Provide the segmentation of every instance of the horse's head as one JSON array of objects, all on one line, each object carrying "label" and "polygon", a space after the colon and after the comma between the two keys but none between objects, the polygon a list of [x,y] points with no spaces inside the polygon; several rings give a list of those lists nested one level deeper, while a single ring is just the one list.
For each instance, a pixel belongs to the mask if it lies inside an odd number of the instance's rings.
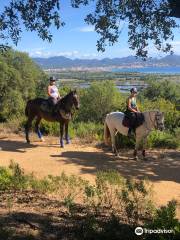
[{"label": "horse's head", "polygon": [[155,128],[161,131],[163,131],[165,129],[164,124],[164,112],[157,111],[155,114]]},{"label": "horse's head", "polygon": [[79,107],[79,99],[77,93],[77,91],[75,90],[71,91],[69,94],[71,103],[73,104],[71,105],[75,105],[74,106],[78,111]]}]

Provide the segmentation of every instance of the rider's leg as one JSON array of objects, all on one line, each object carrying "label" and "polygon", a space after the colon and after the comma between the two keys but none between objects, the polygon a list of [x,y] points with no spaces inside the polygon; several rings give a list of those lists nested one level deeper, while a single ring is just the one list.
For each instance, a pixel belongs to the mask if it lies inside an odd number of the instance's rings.
[{"label": "rider's leg", "polygon": [[40,121],[41,121],[41,117],[37,117],[35,125],[35,131],[42,142],[43,140],[44,142],[44,139],[39,127]]},{"label": "rider's leg", "polygon": [[135,113],[130,113],[129,116],[129,125],[128,136],[131,137],[134,133],[135,135],[135,125],[136,117]]}]

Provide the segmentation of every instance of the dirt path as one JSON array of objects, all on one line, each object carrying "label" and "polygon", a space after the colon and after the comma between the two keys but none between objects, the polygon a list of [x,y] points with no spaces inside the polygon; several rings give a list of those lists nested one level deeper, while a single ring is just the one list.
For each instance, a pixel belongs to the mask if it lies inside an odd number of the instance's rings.
[{"label": "dirt path", "polygon": [[96,172],[99,170],[115,169],[119,171],[122,176],[140,178],[148,177],[154,184],[155,197],[158,204],[164,204],[173,198],[180,201],[180,151],[170,150],[157,150],[159,151],[152,150],[148,152],[148,161],[136,161],[131,158],[133,152],[129,151],[125,151],[122,153],[122,157],[118,158],[114,157],[111,153],[95,146],[81,145],[76,142],[66,146],[63,150],[59,148],[58,139],[48,137],[44,143],[33,141],[31,145],[26,144],[23,137],[16,135],[6,136],[0,135],[0,166],[8,166],[10,161],[13,160],[18,163],[28,173],[34,172],[35,175],[40,178],[49,174],[58,175],[63,171],[68,174],[77,174],[90,181],[94,181]]}]

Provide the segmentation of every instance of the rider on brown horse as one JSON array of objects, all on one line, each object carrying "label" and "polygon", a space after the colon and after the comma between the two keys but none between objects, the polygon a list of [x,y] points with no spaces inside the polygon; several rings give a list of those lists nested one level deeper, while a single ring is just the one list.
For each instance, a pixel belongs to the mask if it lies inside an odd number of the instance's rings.
[{"label": "rider on brown horse", "polygon": [[48,101],[50,104],[50,106],[54,107],[60,98],[60,96],[57,86],[55,85],[56,79],[54,76],[49,78],[50,82],[50,83],[48,87],[48,97],[49,95]]}]

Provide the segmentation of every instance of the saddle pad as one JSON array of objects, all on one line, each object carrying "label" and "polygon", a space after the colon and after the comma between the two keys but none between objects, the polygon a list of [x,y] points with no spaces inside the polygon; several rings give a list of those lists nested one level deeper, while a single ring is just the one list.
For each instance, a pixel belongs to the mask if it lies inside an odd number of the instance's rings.
[{"label": "saddle pad", "polygon": [[[142,125],[144,122],[145,121],[143,113],[136,113],[134,118],[133,119],[133,128],[136,128]],[[127,117],[126,113],[122,122],[123,126],[130,128],[132,124],[132,118],[131,120],[129,114]]]},{"label": "saddle pad", "polygon": [[129,129],[130,125],[129,123],[129,119],[125,114],[125,116],[122,122],[123,126],[128,127]]},{"label": "saddle pad", "polygon": [[46,99],[45,102],[44,100],[40,106],[40,109],[45,112],[50,113],[54,112],[53,111],[53,109],[50,105]]}]

